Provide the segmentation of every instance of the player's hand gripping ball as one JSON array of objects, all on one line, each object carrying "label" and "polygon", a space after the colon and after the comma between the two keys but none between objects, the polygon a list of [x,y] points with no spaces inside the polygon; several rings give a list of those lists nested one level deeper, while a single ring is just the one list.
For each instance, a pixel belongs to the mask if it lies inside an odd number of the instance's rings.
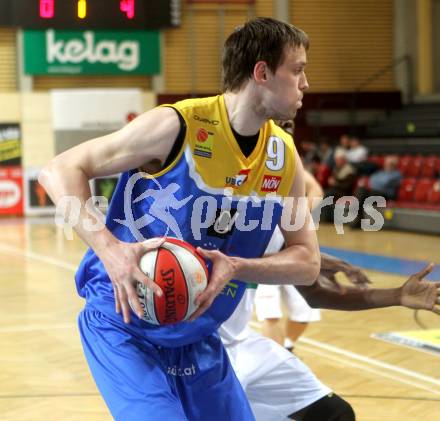
[{"label": "player's hand gripping ball", "polygon": [[165,242],[156,250],[150,251],[143,255],[140,261],[140,268],[147,276],[160,286],[163,292],[163,297],[156,296],[153,291],[140,282],[137,283],[137,292],[143,311],[143,320],[156,325],[162,325],[176,323],[188,319],[197,308],[194,304],[195,297],[206,289],[208,277],[208,272],[205,262],[193,246],[186,242],[173,238],[167,237]]}]

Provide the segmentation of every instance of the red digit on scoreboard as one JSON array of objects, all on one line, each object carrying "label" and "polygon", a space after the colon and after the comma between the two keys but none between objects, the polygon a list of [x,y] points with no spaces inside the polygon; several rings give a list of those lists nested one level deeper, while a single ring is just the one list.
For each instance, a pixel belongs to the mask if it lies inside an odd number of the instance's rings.
[{"label": "red digit on scoreboard", "polygon": [[120,0],[120,10],[125,13],[127,18],[129,19],[133,19],[135,16],[135,0]]},{"label": "red digit on scoreboard", "polygon": [[39,11],[40,17],[46,19],[50,19],[54,17],[54,6],[55,0],[40,0],[40,6]]}]

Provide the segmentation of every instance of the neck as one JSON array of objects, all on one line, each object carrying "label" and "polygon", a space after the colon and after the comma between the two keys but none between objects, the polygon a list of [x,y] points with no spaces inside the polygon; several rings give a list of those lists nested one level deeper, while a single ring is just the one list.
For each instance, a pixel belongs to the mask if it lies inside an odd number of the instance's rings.
[{"label": "neck", "polygon": [[238,92],[228,92],[224,94],[226,108],[230,124],[236,132],[244,136],[251,136],[258,132],[267,119],[260,108],[254,104],[258,104],[258,99],[256,93],[251,88],[249,83]]}]

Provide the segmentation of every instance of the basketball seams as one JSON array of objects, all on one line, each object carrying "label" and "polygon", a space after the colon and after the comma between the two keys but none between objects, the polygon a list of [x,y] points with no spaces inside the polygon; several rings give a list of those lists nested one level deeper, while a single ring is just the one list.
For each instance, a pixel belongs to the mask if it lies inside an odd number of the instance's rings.
[{"label": "basketball seams", "polygon": [[173,237],[166,237],[166,242],[175,244],[180,246],[191,252],[194,256],[199,262],[203,268],[205,272],[207,279],[208,277],[208,273],[205,261],[204,260],[201,255],[197,252],[196,248],[190,244],[186,242]]},{"label": "basketball seams", "polygon": [[[202,292],[206,286],[207,280],[205,265],[201,263],[188,247],[185,247],[175,242],[169,242],[162,245],[169,249],[176,257],[179,262],[185,262],[185,265],[180,264],[181,268],[187,284],[191,284],[188,290],[188,296],[189,298],[187,312],[185,317],[189,317],[196,309],[194,301],[198,293]],[[193,274],[202,268],[205,275],[205,282],[201,285],[194,279]]]},{"label": "basketball seams", "polygon": [[164,297],[158,297],[151,289],[137,283],[137,291],[143,310],[143,320],[156,325],[175,323],[174,320],[186,320],[197,308],[194,303],[196,296],[206,288],[208,276],[206,265],[193,246],[175,238],[168,239],[158,248],[145,253],[140,260],[140,267],[143,272],[160,286],[164,293]]},{"label": "basketball seams", "polygon": [[[167,247],[160,247],[158,255],[158,263],[156,266],[155,279],[162,279],[162,274],[158,272],[163,265],[163,262],[167,262],[165,266],[175,269],[174,274],[174,282],[173,287],[175,316],[180,319],[179,314],[183,312],[183,316],[188,313],[189,297],[188,288],[185,279],[185,273],[179,260],[174,250],[171,250]],[[158,285],[163,289],[164,297],[160,298],[154,295],[154,300],[157,320],[158,319],[160,324],[166,324],[167,303],[165,299],[166,294],[165,283],[162,282]],[[185,308],[180,309],[177,301],[178,297],[182,293],[186,293],[185,299],[186,303]]]}]

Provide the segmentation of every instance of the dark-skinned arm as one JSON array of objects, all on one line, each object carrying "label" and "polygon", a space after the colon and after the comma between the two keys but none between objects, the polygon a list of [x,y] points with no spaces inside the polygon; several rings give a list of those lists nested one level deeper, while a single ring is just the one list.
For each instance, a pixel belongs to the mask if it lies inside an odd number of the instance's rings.
[{"label": "dark-skinned arm", "polygon": [[316,308],[351,311],[355,311],[394,306],[402,306],[414,309],[425,309],[440,315],[440,283],[427,281],[423,278],[432,271],[433,265],[430,264],[418,273],[411,275],[405,283],[399,287],[384,289],[361,289],[343,286],[339,288],[332,287],[332,283],[327,281],[321,275],[312,286],[295,286],[311,307]]}]

